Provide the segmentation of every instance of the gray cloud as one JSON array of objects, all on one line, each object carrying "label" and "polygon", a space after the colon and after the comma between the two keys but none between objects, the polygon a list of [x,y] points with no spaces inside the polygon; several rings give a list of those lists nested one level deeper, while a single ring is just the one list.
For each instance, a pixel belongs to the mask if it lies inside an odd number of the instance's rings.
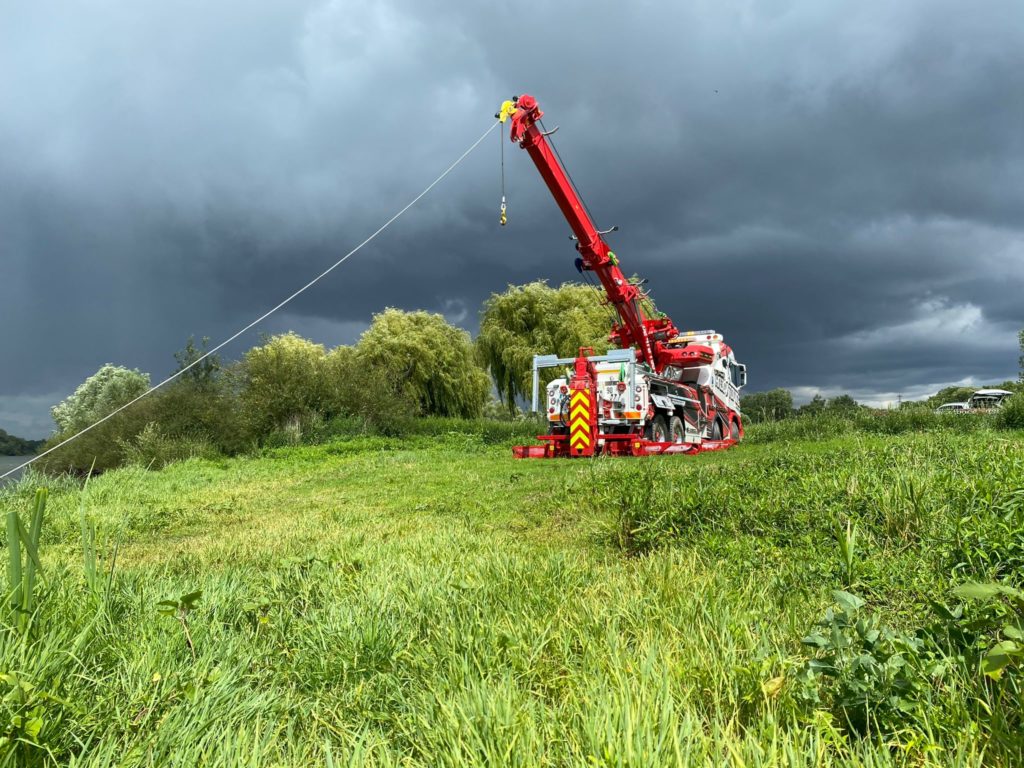
[{"label": "gray cloud", "polygon": [[[660,306],[684,326],[712,326],[724,332],[750,367],[753,387],[790,386],[800,393],[848,390],[874,402],[956,381],[995,381],[1015,374],[1014,331],[1024,325],[1024,236],[1024,16],[1015,0],[968,6],[947,0],[936,2],[597,3],[458,5],[436,2],[281,2],[255,4],[125,2],[103,6],[8,4],[0,37],[0,302],[5,332],[0,339],[0,426],[35,436],[49,430],[46,405],[109,360],[165,374],[188,335],[223,337],[252,319],[361,240],[414,195],[483,130],[499,101],[525,89],[540,97],[559,148],[600,223],[622,225],[613,242],[627,269],[649,277]],[[431,309],[473,330],[481,299],[511,282],[575,278],[566,227],[524,153],[506,145],[510,226],[497,228],[498,148],[496,136],[385,235],[260,330],[294,330],[329,344],[351,341],[385,305]]]}]

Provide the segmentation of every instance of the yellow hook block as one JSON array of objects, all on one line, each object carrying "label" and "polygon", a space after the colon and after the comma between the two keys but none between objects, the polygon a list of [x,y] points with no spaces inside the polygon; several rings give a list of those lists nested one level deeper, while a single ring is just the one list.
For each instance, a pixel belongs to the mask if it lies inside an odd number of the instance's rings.
[{"label": "yellow hook block", "polygon": [[512,100],[507,100],[502,103],[499,113],[496,116],[500,122],[504,123],[507,119],[517,111],[516,105]]}]

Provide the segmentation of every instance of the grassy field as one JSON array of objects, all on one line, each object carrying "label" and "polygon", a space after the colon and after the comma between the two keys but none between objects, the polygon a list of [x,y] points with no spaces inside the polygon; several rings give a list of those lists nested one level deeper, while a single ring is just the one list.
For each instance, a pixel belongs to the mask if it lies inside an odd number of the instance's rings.
[{"label": "grassy field", "polygon": [[[1011,653],[997,670],[990,650],[1013,637],[1022,615],[1014,597],[952,591],[967,581],[1018,584],[1024,561],[1024,434],[960,428],[892,436],[842,428],[824,440],[800,427],[752,429],[749,442],[725,453],[637,460],[515,462],[510,456],[511,434],[457,425],[404,439],[353,436],[314,446],[271,449],[258,457],[182,462],[161,470],[123,469],[93,479],[84,490],[69,481],[52,483],[40,546],[43,569],[34,614],[21,631],[7,618],[0,661],[0,765],[309,766],[1015,765],[1023,759],[1020,658]],[[0,493],[0,508],[28,517],[38,476]]]}]

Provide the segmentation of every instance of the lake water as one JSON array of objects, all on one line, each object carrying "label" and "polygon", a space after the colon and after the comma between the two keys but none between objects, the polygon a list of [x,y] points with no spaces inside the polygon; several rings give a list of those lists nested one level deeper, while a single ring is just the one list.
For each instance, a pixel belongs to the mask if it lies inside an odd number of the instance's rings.
[{"label": "lake water", "polygon": [[[30,457],[24,456],[6,456],[0,455],[0,475],[17,466],[27,461]],[[0,486],[10,481],[15,480],[22,474],[20,472],[7,478],[0,480]]]}]

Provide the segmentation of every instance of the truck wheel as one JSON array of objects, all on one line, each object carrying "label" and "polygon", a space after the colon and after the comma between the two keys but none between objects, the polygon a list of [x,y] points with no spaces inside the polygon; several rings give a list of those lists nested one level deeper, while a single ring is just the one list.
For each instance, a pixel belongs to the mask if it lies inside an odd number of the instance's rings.
[{"label": "truck wheel", "polygon": [[740,430],[738,421],[734,419],[730,423],[730,439],[734,441],[740,441]]},{"label": "truck wheel", "polygon": [[664,415],[657,415],[649,424],[646,431],[646,435],[647,439],[656,442],[669,442],[670,439],[668,427]]},{"label": "truck wheel", "polygon": [[718,441],[722,440],[722,434],[721,421],[716,417],[712,423],[710,434],[710,440],[714,441]]},{"label": "truck wheel", "polygon": [[680,444],[685,441],[685,429],[684,424],[681,418],[677,416],[673,416],[669,421],[669,433],[670,441],[674,443]]}]

